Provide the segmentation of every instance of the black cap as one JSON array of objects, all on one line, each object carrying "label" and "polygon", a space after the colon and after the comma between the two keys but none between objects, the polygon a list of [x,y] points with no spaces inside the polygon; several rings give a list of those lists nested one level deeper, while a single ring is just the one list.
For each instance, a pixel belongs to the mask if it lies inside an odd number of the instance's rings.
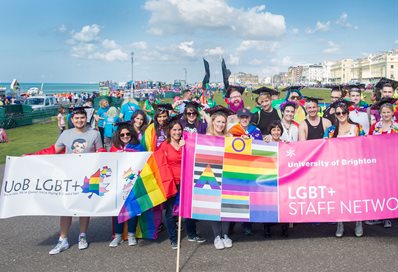
[{"label": "black cap", "polygon": [[297,90],[299,91],[304,88],[305,88],[305,86],[299,85],[295,85],[293,86],[289,86],[281,90],[284,92],[291,91],[297,91]]},{"label": "black cap", "polygon": [[185,107],[193,107],[198,109],[204,107],[204,106],[199,103],[195,101],[182,101],[185,103]]},{"label": "black cap", "polygon": [[356,84],[354,85],[348,85],[348,88],[350,93],[353,92],[359,92],[359,94],[362,90],[360,89],[362,89],[361,85]]},{"label": "black cap", "polygon": [[337,100],[330,104],[330,108],[332,108],[337,109],[335,108],[343,106],[346,107],[347,109],[351,106],[355,105],[355,103],[351,101],[341,98]]},{"label": "black cap", "polygon": [[376,89],[381,89],[383,88],[385,84],[390,83],[394,90],[398,88],[398,81],[392,80],[393,79],[384,78],[384,77],[379,80],[379,81],[375,86]]},{"label": "black cap", "polygon": [[320,103],[318,102],[325,99],[317,97],[304,96],[305,101],[308,102],[313,102],[317,104]]},{"label": "black cap", "polygon": [[211,115],[216,114],[214,113],[220,112],[224,113],[227,116],[233,115],[235,114],[232,110],[220,105],[218,105],[212,108],[206,109],[205,111]]},{"label": "black cap", "polygon": [[373,107],[370,108],[375,109],[379,110],[380,109],[382,105],[387,104],[391,104],[393,105],[397,100],[398,99],[387,97],[385,98],[383,98],[378,102],[371,106]]},{"label": "black cap", "polygon": [[239,117],[246,116],[250,117],[252,116],[251,112],[247,109],[245,108],[241,108],[243,109],[237,110],[239,111],[235,114]]},{"label": "black cap", "polygon": [[169,124],[174,121],[179,120],[180,120],[183,115],[184,114],[175,114],[177,115],[170,116],[167,121]]},{"label": "black cap", "polygon": [[167,103],[165,104],[154,104],[153,106],[156,111],[161,109],[168,110],[173,110],[173,108],[171,104]]},{"label": "black cap", "polygon": [[119,121],[121,122],[116,122],[115,125],[119,127],[131,127],[132,125],[130,121]]},{"label": "black cap", "polygon": [[277,90],[270,88],[264,86],[264,87],[259,88],[253,91],[252,92],[252,93],[260,95],[263,93],[267,93],[272,96],[273,95],[277,95],[280,93]]},{"label": "black cap", "polygon": [[239,86],[231,86],[233,85],[230,86],[227,88],[225,97],[228,98],[229,98],[232,91],[237,91],[241,94],[243,94],[243,93],[245,89],[245,87]]}]

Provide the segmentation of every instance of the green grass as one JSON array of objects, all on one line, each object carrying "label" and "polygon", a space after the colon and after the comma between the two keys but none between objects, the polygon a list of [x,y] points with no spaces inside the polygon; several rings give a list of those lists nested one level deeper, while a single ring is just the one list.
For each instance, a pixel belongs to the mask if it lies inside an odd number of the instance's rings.
[{"label": "green grass", "polygon": [[[9,141],[8,143],[0,143],[0,164],[4,164],[6,155],[13,156],[19,156],[23,154],[34,152],[48,147],[56,142],[58,135],[57,123],[55,122],[44,124],[38,124],[7,130],[7,133]],[[330,102],[330,91],[322,89],[305,89],[301,92],[305,95],[323,98],[325,102]],[[246,107],[254,108],[255,104],[255,100],[251,100],[251,92],[247,96],[243,95]],[[216,93],[215,97],[218,105],[225,105],[225,103],[221,93]],[[369,103],[370,94],[366,93],[365,101]],[[172,103],[172,99],[164,99],[163,102]],[[281,98],[285,98],[285,93],[281,93]],[[143,106],[141,102],[139,106]]]},{"label": "green grass", "polygon": [[50,122],[52,123],[30,125],[7,130],[8,142],[6,143],[0,143],[0,164],[4,164],[6,156],[19,156],[23,154],[31,153],[48,147],[56,142],[58,135],[58,131],[57,122]]}]

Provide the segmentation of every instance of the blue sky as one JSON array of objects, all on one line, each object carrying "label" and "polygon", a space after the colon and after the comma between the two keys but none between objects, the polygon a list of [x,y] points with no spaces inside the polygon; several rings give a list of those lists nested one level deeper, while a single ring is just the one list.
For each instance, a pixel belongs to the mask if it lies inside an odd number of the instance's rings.
[{"label": "blue sky", "polygon": [[221,81],[221,57],[225,58],[227,66],[233,73],[242,71],[264,76],[287,70],[289,66],[317,63],[327,60],[364,57],[369,54],[398,48],[398,1],[341,1],[292,1],[282,0],[262,1],[236,0],[232,1],[220,0],[157,0],[137,1],[117,0],[113,1],[97,0],[53,0],[1,0],[0,5],[1,14],[0,35],[0,84],[16,78],[21,82],[95,82],[103,80],[127,81],[131,79],[131,66],[130,53],[134,51],[134,79],[171,81],[184,78],[185,67],[189,83],[201,81],[204,75],[202,57],[210,62],[211,81]]}]

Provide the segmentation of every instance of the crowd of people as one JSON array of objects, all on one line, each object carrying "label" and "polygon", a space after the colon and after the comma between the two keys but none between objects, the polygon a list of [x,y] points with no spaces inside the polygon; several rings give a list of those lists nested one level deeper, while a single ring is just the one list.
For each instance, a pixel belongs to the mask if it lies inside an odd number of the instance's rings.
[{"label": "crowd of people", "polygon": [[[110,152],[130,152],[151,151],[160,153],[165,157],[167,166],[171,172],[177,193],[169,198],[163,205],[165,216],[164,222],[172,248],[177,250],[177,230],[173,210],[178,194],[178,190],[181,178],[181,165],[182,147],[184,146],[183,133],[194,133],[225,137],[233,136],[270,142],[290,142],[339,137],[354,137],[366,135],[378,135],[398,132],[397,102],[392,96],[394,90],[398,85],[394,80],[380,83],[376,91],[381,93],[371,106],[361,100],[361,89],[357,86],[350,86],[346,89],[336,86],[330,92],[330,106],[320,115],[319,98],[302,96],[301,86],[292,86],[285,89],[287,95],[282,103],[274,103],[279,94],[277,90],[265,86],[252,92],[257,95],[256,101],[259,106],[251,110],[245,107],[242,97],[245,88],[237,86],[229,86],[225,95],[227,103],[226,107],[219,105],[209,99],[192,99],[192,90],[183,90],[181,98],[175,99],[173,104],[162,104],[150,94],[142,109],[134,99],[127,99],[119,109],[110,106],[106,99],[101,100],[99,109],[94,114],[94,126],[86,126],[90,122],[86,108],[71,108],[70,119],[73,127],[65,131],[65,123],[59,123],[60,135],[55,145],[56,152],[77,153],[93,152],[104,148]],[[230,236],[234,223],[212,221],[210,224],[213,231],[213,241],[216,249],[230,248],[234,244]],[[58,243],[49,254],[57,254],[69,248],[68,233],[72,217],[60,217],[60,235]],[[196,220],[186,219],[186,228],[189,241],[201,243],[206,240],[196,233]],[[79,249],[88,248],[86,234],[90,218],[80,217]],[[109,246],[116,247],[123,241],[122,233],[123,225],[117,223],[117,219],[113,218],[114,237]],[[135,231],[137,224],[137,216],[128,221],[128,244],[132,246],[136,245]],[[344,224],[338,221],[335,236],[341,238],[344,234]],[[362,222],[356,222],[355,235],[360,238],[363,234]],[[391,221],[387,219],[383,221],[369,221],[368,224],[384,223],[384,227],[392,227]],[[270,237],[270,224],[264,224],[264,236]],[[245,223],[243,227],[246,234],[251,234],[251,223]],[[288,224],[281,224],[283,233],[287,235]],[[91,128],[96,126],[98,130]]]}]

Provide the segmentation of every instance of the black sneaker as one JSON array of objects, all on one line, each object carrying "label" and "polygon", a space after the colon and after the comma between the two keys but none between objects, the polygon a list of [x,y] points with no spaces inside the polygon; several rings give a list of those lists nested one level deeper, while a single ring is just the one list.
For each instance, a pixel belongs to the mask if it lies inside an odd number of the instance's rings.
[{"label": "black sneaker", "polygon": [[193,242],[202,243],[206,241],[207,240],[203,238],[197,235],[193,237],[188,237],[188,241]]}]

